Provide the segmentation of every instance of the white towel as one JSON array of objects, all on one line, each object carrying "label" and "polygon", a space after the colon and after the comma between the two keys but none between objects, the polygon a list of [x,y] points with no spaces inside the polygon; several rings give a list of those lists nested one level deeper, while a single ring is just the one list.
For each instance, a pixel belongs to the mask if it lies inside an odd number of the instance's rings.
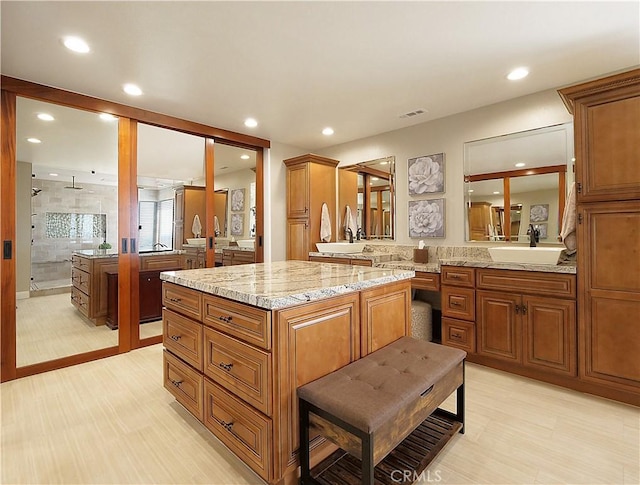
[{"label": "white towel", "polygon": [[331,223],[330,216],[327,204],[323,202],[322,208],[320,230],[320,238],[322,242],[330,242],[332,233],[331,228]]},{"label": "white towel", "polygon": [[199,238],[201,234],[202,228],[199,217],[197,214],[195,214],[192,226],[192,231],[195,238]]},{"label": "white towel", "polygon": [[351,210],[349,205],[346,205],[345,217],[344,224],[345,234],[347,233],[347,229],[351,229],[353,238],[355,238],[357,234],[357,224],[356,220],[352,214]]},{"label": "white towel", "polygon": [[576,251],[577,247],[576,228],[576,204],[575,181],[571,186],[566,202],[563,214],[562,222],[562,226],[560,234],[561,238],[567,249],[567,253],[571,254]]},{"label": "white towel", "polygon": [[218,217],[214,215],[214,233],[216,236],[220,235],[220,227]]}]

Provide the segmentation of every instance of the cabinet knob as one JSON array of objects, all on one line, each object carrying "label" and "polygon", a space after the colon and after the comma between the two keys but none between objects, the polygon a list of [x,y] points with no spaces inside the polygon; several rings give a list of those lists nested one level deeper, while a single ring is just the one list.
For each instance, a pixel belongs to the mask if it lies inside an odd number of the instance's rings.
[{"label": "cabinet knob", "polygon": [[183,381],[179,381],[171,380],[170,378],[170,382],[176,387],[180,388],[181,384],[183,383]]},{"label": "cabinet knob", "polygon": [[175,341],[179,341],[181,339],[181,335],[171,335],[170,338]]},{"label": "cabinet knob", "polygon": [[220,367],[227,371],[231,371],[232,367],[233,367],[233,363],[228,363],[228,364],[221,362],[220,361],[219,366]]},{"label": "cabinet knob", "polygon": [[169,298],[171,297],[167,298],[169,301],[178,303],[182,301],[182,299],[180,298]]},{"label": "cabinet knob", "polygon": [[221,424],[227,431],[232,432],[233,422],[228,423],[222,420],[220,422]]}]

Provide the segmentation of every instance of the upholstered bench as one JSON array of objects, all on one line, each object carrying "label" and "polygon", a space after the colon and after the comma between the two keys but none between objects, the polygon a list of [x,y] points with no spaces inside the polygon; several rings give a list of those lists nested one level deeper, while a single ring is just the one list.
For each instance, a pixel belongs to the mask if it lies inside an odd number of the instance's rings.
[{"label": "upholstered bench", "polygon": [[318,483],[311,475],[310,469],[309,442],[310,425],[349,454],[361,460],[362,474],[362,484],[374,484],[374,467],[434,412],[445,399],[457,390],[457,405],[455,414],[440,410],[461,424],[460,432],[464,434],[464,364],[467,352],[408,337],[404,337],[330,374],[299,388],[301,485]]}]

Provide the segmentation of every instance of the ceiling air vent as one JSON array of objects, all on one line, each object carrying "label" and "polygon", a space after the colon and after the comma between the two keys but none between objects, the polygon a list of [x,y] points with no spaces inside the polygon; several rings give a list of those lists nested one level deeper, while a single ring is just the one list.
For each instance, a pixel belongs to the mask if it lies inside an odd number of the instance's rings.
[{"label": "ceiling air vent", "polygon": [[402,118],[409,118],[413,117],[426,113],[426,110],[424,109],[416,109],[416,110],[409,112],[403,114],[398,117]]}]

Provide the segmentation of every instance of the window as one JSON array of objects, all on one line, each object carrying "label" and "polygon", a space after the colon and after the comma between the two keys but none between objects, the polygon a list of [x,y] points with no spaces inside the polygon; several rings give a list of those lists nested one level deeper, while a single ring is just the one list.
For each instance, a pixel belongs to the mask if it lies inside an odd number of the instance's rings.
[{"label": "window", "polygon": [[173,229],[174,203],[173,199],[168,199],[157,202],[153,201],[139,201],[139,250],[143,251],[162,250],[173,249]]}]

